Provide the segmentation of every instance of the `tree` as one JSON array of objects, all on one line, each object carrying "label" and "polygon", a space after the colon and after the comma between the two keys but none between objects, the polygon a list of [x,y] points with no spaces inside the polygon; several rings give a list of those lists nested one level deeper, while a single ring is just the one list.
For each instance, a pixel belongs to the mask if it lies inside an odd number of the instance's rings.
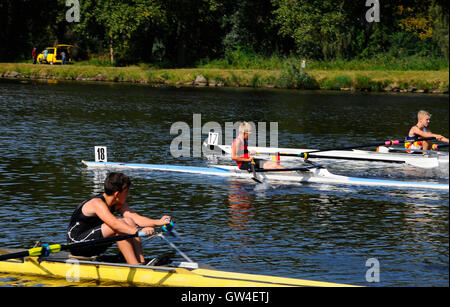
[{"label": "tree", "polygon": [[53,44],[59,40],[57,34],[61,26],[60,22],[62,18],[57,19],[61,12],[64,12],[64,1],[44,0],[35,1],[31,0],[2,0],[0,3],[0,26],[2,30],[0,32],[0,60],[7,61],[22,60],[31,58],[31,51],[34,46],[39,50]]},{"label": "tree", "polygon": [[164,26],[164,32],[161,38],[163,42],[165,51],[165,57],[177,66],[182,67],[189,63],[192,63],[201,58],[210,57],[214,57],[220,53],[220,43],[223,35],[221,26],[223,17],[225,13],[223,1],[215,0],[160,0],[163,9],[166,15],[165,19],[167,22]]},{"label": "tree", "polygon": [[274,7],[270,0],[248,0],[246,1],[229,1],[226,15],[223,19],[223,24],[224,36],[222,42],[223,47],[226,54],[239,48],[252,51],[258,53],[269,55],[282,49],[288,44],[282,37],[278,36],[278,27],[272,23]]},{"label": "tree", "polygon": [[81,0],[80,23],[70,23],[65,20],[66,0],[0,0],[0,61],[22,60],[30,57],[31,49],[36,46],[39,50],[58,42],[76,45],[82,57],[105,55],[116,65],[125,65],[140,62],[162,61],[171,66],[183,67],[205,58],[213,59],[236,54],[251,60],[253,55],[296,54],[314,59],[365,58],[384,53],[391,56],[404,55],[445,55],[448,60],[449,28],[449,2],[445,0],[380,0],[381,22],[368,22],[365,17],[368,8],[364,1],[344,0],[329,1],[315,0],[163,0]]},{"label": "tree", "polygon": [[[150,47],[150,50],[142,48],[141,52],[150,53],[154,35],[142,35],[151,33],[154,25],[159,23],[165,18],[158,2],[149,0],[84,0],[82,6],[82,19],[80,24],[76,26],[74,30],[82,37],[91,38],[95,35],[100,42],[109,49],[111,63],[128,63],[133,62],[141,58],[144,54],[136,54],[135,50],[139,48],[139,45],[145,44]],[[140,37],[151,38],[148,40],[136,40],[135,37]]]},{"label": "tree", "polygon": [[295,42],[297,53],[302,56],[308,57],[328,59],[343,55],[344,47],[348,44],[349,38],[346,28],[348,24],[343,6],[344,1],[334,2],[328,2],[317,0],[272,0],[272,3],[276,6],[274,23],[280,27],[279,34],[285,37],[291,37]]},{"label": "tree", "polygon": [[449,58],[449,7],[448,1],[438,1],[434,0],[430,8],[430,13],[432,17],[433,23],[433,32],[432,39],[436,42],[440,49],[447,59]]}]

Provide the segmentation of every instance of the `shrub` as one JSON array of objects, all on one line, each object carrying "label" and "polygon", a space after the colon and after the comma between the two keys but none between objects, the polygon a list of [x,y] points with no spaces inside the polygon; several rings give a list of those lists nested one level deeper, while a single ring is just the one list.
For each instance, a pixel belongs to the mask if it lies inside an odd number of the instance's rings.
[{"label": "shrub", "polygon": [[364,75],[356,75],[353,85],[354,88],[358,89],[367,90],[371,90],[373,81],[368,77]]},{"label": "shrub", "polygon": [[346,75],[338,75],[333,78],[328,79],[328,78],[323,81],[323,87],[327,89],[333,89],[348,88],[352,86],[352,82],[350,76]]}]

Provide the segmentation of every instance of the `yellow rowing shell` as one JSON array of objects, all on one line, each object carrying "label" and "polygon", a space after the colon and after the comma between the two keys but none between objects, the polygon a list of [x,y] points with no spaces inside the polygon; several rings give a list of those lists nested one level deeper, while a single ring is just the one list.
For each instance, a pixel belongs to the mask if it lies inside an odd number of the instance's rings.
[{"label": "yellow rowing shell", "polygon": [[39,259],[35,257],[25,257],[25,258],[0,261],[0,272],[13,274],[34,275],[57,278],[63,278],[69,281],[90,280],[101,282],[111,282],[126,283],[130,285],[143,286],[195,287],[286,287],[299,286],[322,287],[342,287],[350,285],[272,276],[221,271],[209,268],[196,268],[161,266],[147,266],[122,264],[63,258],[50,257]]}]

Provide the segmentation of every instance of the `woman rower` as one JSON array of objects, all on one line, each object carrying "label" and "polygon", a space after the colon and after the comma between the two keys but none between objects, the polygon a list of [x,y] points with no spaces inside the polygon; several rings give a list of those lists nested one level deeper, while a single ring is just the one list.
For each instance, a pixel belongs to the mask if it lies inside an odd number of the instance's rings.
[{"label": "woman rower", "polygon": [[244,170],[251,170],[251,164],[255,162],[255,169],[283,169],[285,168],[276,163],[262,159],[256,159],[250,155],[255,153],[253,152],[249,153],[248,148],[248,138],[251,133],[252,127],[249,123],[243,122],[239,127],[239,135],[234,139],[232,144],[231,159],[237,163],[239,169]]}]

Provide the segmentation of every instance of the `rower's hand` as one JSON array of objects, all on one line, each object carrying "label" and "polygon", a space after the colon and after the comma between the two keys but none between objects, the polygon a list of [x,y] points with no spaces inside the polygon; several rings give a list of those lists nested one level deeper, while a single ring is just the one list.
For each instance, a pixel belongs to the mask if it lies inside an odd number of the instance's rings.
[{"label": "rower's hand", "polygon": [[449,143],[449,139],[445,137],[444,137],[440,140],[443,142]]},{"label": "rower's hand", "polygon": [[170,223],[171,219],[171,217],[169,216],[163,216],[159,221],[159,225],[157,226],[162,226]]},{"label": "rower's hand", "polygon": [[154,232],[154,228],[152,227],[145,227],[141,229],[140,232],[144,232],[146,235],[147,236],[151,236]]},{"label": "rower's hand", "polygon": [[449,140],[449,139],[441,135],[438,135],[436,138],[437,140],[443,142],[447,142],[448,144]]}]

